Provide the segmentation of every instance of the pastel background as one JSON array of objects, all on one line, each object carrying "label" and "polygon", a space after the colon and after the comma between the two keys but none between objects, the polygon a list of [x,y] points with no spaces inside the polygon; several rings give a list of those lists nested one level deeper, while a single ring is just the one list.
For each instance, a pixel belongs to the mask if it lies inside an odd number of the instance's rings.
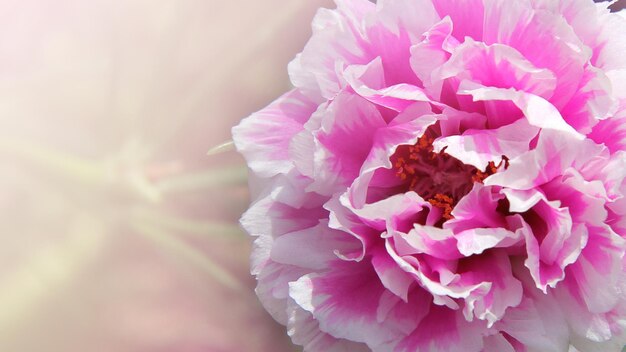
[{"label": "pastel background", "polygon": [[271,352],[294,351],[284,332],[262,309],[253,294],[254,282],[247,271],[250,241],[237,226],[237,220],[247,205],[246,170],[241,158],[233,151],[207,155],[208,150],[229,140],[230,128],[245,116],[259,109],[290,87],[285,66],[303,46],[310,33],[310,21],[319,6],[332,7],[332,0],[0,0],[0,351],[33,352],[167,352]]},{"label": "pastel background", "polygon": [[0,351],[29,352],[116,352],[145,351],[206,352],[294,351],[285,334],[256,302],[248,262],[250,242],[237,225],[237,220],[247,205],[246,170],[241,158],[234,151],[208,157],[209,149],[229,139],[230,128],[243,117],[264,106],[289,87],[285,66],[302,47],[310,33],[310,21],[318,6],[331,6],[331,1],[313,0],[158,0],[0,0]]}]

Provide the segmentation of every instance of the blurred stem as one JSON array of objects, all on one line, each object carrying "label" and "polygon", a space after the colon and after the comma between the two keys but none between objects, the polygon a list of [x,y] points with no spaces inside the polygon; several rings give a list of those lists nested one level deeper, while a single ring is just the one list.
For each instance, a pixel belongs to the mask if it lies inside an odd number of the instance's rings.
[{"label": "blurred stem", "polygon": [[227,238],[231,238],[241,239],[245,238],[240,228],[234,224],[222,223],[207,221],[198,221],[180,217],[161,212],[150,210],[143,207],[138,207],[132,211],[132,215],[135,220],[142,223],[148,224],[155,227],[171,231],[175,233],[187,234],[201,236],[217,236]]},{"label": "blurred stem", "polygon": [[106,179],[106,164],[79,158],[69,154],[53,150],[50,148],[22,141],[12,138],[2,137],[0,140],[0,151],[46,168],[63,176],[80,182],[91,183],[104,183]]},{"label": "blurred stem", "polygon": [[208,157],[209,156],[220,154],[226,152],[233,151],[235,150],[235,146],[234,141],[231,140],[216,146],[210,149],[207,153]]},{"label": "blurred stem", "polygon": [[67,288],[76,277],[80,271],[87,267],[87,263],[90,259],[94,258],[104,239],[102,227],[99,222],[88,217],[81,217],[72,224],[73,228],[67,239],[58,243],[52,247],[31,254],[27,261],[5,279],[0,287],[0,331],[7,333],[11,329],[20,329],[21,324],[26,324],[34,313],[38,312],[43,305],[45,300]]},{"label": "blurred stem", "polygon": [[242,185],[246,183],[247,179],[247,169],[243,166],[237,166],[233,167],[227,167],[199,172],[175,176],[157,182],[155,186],[162,194],[168,193],[191,192],[212,188],[233,185]]},{"label": "blurred stem", "polygon": [[188,244],[182,241],[170,233],[154,225],[138,221],[134,221],[133,226],[137,231],[156,244],[170,253],[175,254],[177,258],[182,258],[195,265],[215,279],[221,284],[226,287],[240,293],[249,291],[237,278],[214,262],[207,256]]}]

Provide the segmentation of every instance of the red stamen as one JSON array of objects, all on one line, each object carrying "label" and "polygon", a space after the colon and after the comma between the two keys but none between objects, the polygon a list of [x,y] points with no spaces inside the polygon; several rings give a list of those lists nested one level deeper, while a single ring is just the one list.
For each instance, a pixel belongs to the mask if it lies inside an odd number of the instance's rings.
[{"label": "red stamen", "polygon": [[486,178],[498,172],[503,164],[506,170],[509,166],[509,160],[505,155],[497,166],[493,161],[489,162],[484,171],[463,163],[445,152],[447,147],[436,153],[433,146],[434,139],[432,133],[421,136],[413,146],[399,146],[392,158],[392,162],[396,171],[396,176],[402,180],[407,182],[408,190],[414,191],[431,204],[443,210],[442,218],[446,220],[452,219],[452,210],[461,198],[471,191],[474,183],[483,183]]}]

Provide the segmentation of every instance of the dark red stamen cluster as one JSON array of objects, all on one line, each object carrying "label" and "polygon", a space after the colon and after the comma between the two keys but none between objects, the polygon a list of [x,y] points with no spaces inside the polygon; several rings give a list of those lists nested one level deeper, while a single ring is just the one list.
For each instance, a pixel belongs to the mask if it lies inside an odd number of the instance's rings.
[{"label": "dark red stamen cluster", "polygon": [[415,145],[398,147],[395,154],[391,158],[397,177],[404,181],[410,191],[414,191],[434,206],[443,210],[443,217],[446,221],[453,218],[451,213],[455,206],[461,198],[471,191],[474,183],[482,183],[488,177],[497,172],[504,162],[504,168],[508,168],[508,159],[504,155],[501,162],[497,165],[490,161],[486,169],[482,171],[473,166],[465,164],[445,152],[445,148],[439,152],[435,152],[433,146],[434,138],[426,134],[419,139]]}]

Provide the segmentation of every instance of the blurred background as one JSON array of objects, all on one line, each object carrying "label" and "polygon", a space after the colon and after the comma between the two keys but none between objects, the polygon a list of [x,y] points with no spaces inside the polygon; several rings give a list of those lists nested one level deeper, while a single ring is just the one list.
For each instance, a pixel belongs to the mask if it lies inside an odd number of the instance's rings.
[{"label": "blurred background", "polygon": [[282,327],[277,326],[257,303],[249,270],[250,239],[237,227],[237,220],[247,206],[246,171],[243,161],[234,151],[207,156],[208,150],[230,139],[230,130],[240,119],[261,108],[289,88],[286,66],[310,35],[310,22],[318,6],[331,7],[331,0],[159,0],[0,0],[0,345],[0,352],[92,352],[159,351],[194,352],[294,351]]},{"label": "blurred background", "polygon": [[0,0],[0,307],[0,351],[23,352],[160,352],[273,352],[294,351],[284,332],[262,309],[253,294],[254,282],[247,267],[251,240],[237,227],[237,219],[247,206],[246,170],[242,159],[232,151],[218,149],[209,156],[207,152],[230,139],[230,130],[240,119],[261,108],[289,88],[286,65],[300,51],[310,34],[310,22],[317,7],[333,7],[331,0],[112,0]]}]

